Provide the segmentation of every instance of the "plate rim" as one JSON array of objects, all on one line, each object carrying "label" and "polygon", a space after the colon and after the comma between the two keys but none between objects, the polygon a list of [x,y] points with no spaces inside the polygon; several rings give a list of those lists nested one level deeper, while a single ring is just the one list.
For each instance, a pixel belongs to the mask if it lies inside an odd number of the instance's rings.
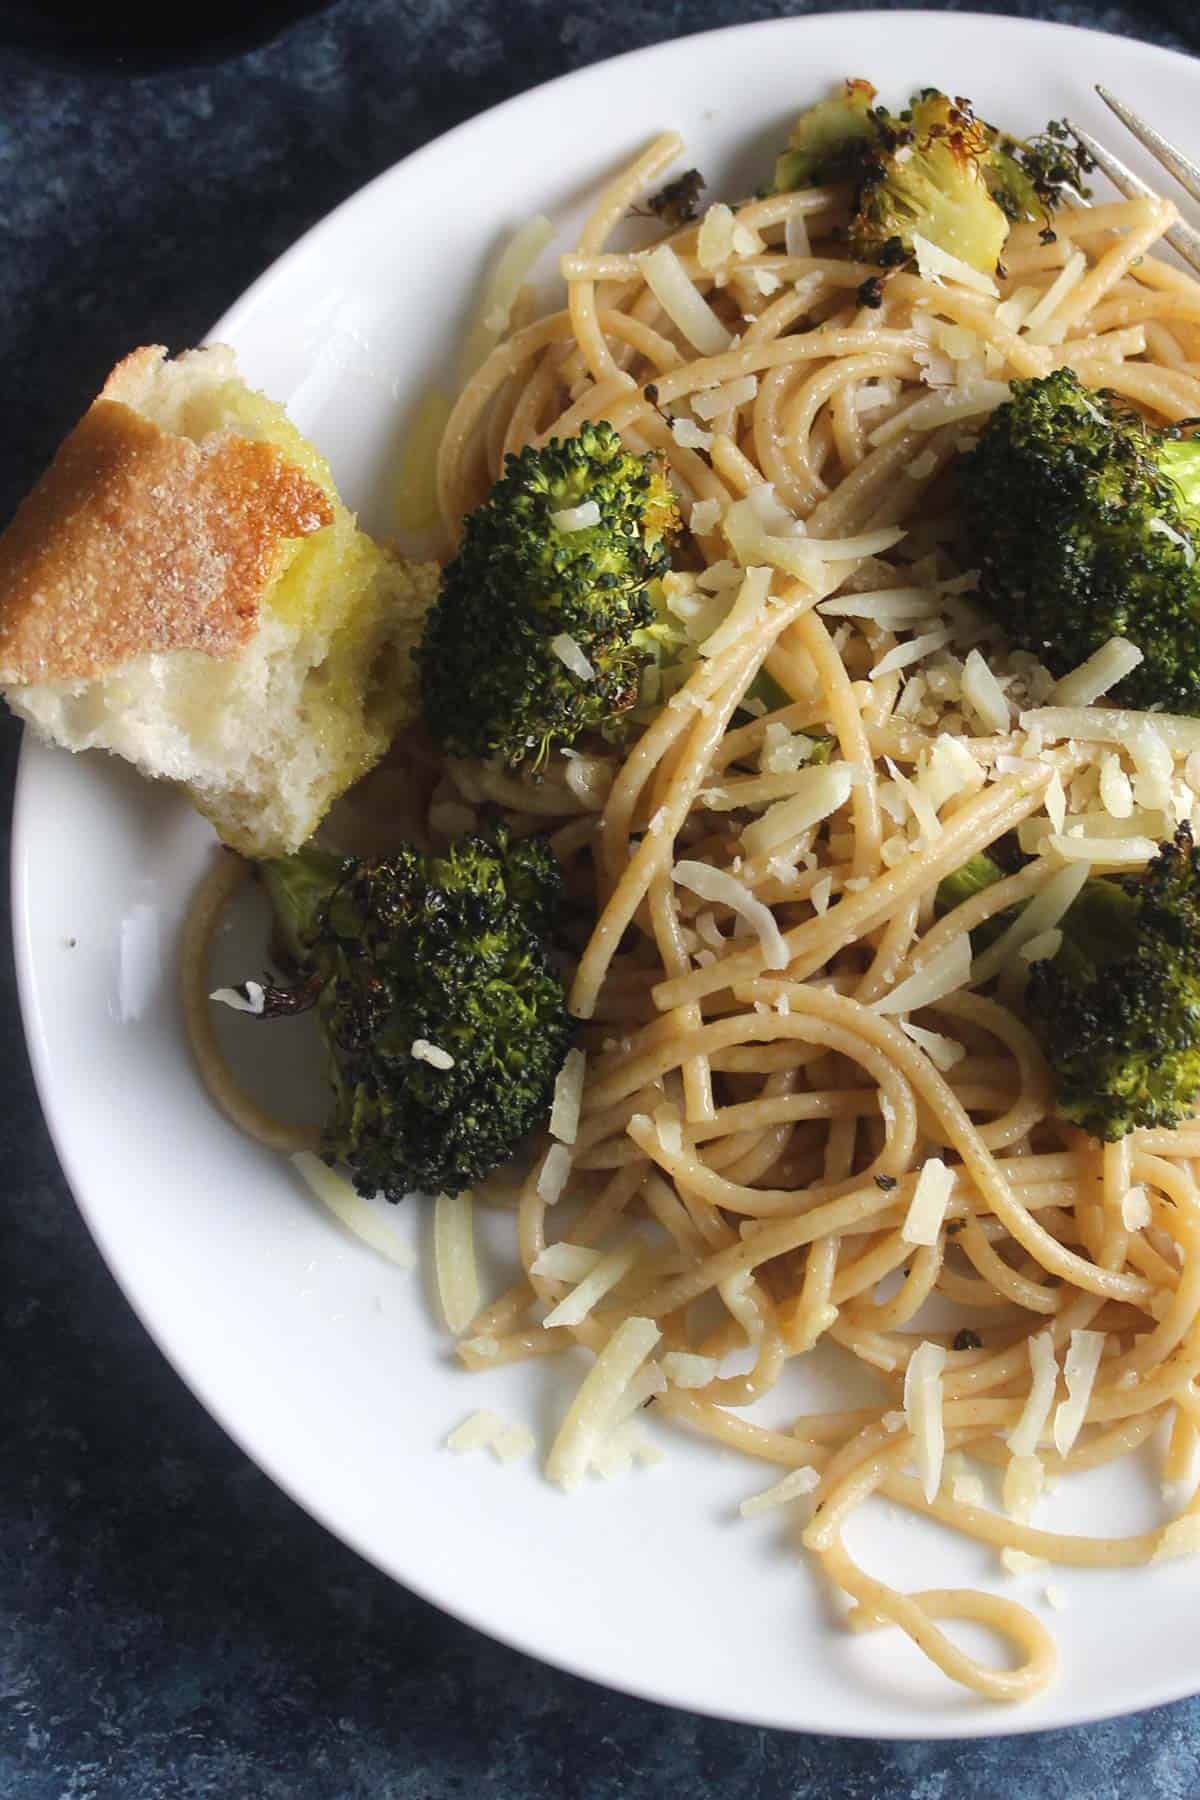
[{"label": "plate rim", "polygon": [[[231,1421],[198,1360],[173,1345],[166,1323],[148,1316],[149,1306],[123,1278],[119,1252],[88,1197],[88,1181],[70,1145],[65,1113],[53,1098],[54,1078],[42,1017],[27,880],[34,834],[36,754],[41,748],[23,726],[13,798],[9,879],[13,952],[20,1017],[41,1114],[71,1198],[121,1294],[154,1345],[192,1395],[246,1458],[318,1525],[374,1569],[455,1620],[514,1651],[598,1687],[676,1710],[745,1726],[880,1743],[947,1742],[1020,1736],[1099,1723],[1200,1694],[1200,1655],[1194,1673],[1082,1707],[1054,1721],[1027,1720],[1021,1709],[998,1707],[982,1729],[952,1718],[927,1720],[922,1731],[905,1732],[886,1725],[857,1729],[843,1722],[800,1723],[773,1713],[675,1699],[631,1675],[599,1674],[570,1652],[530,1641],[467,1603],[447,1598],[422,1578],[420,1567],[398,1574],[352,1522],[333,1520],[319,1500],[307,1499],[269,1451],[254,1447]],[[1195,61],[1187,51],[1090,27],[976,10],[861,8],[835,14],[816,13],[745,22],[662,39],[568,71],[520,91],[463,120],[384,167],[311,224],[249,283],[200,341],[221,343],[318,236],[370,201],[376,189],[492,121],[539,96],[596,80],[630,62],[664,59],[696,41],[758,36],[801,37],[807,29],[835,17],[849,29],[874,25],[894,32],[900,22],[928,26],[953,22],[991,32],[1118,45],[1139,56],[1185,66]]]}]

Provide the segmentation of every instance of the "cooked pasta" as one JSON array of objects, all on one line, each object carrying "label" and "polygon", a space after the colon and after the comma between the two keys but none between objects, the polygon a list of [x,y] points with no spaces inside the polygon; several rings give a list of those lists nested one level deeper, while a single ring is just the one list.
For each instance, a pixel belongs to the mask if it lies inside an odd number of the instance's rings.
[{"label": "cooked pasta", "polygon": [[[552,754],[536,778],[454,760],[420,770],[423,832],[434,847],[502,812],[516,833],[546,833],[592,926],[580,942],[569,995],[581,1052],[530,1167],[479,1189],[475,1203],[511,1206],[523,1277],[477,1308],[468,1205],[439,1213],[438,1238],[455,1246],[440,1289],[467,1370],[584,1346],[596,1357],[545,1463],[549,1477],[573,1487],[636,1407],[780,1471],[777,1503],[809,1508],[804,1544],[861,1629],[899,1626],[952,1680],[995,1700],[1026,1699],[1053,1678],[1055,1645],[1030,1607],[980,1588],[903,1593],[861,1569],[844,1541],[849,1516],[877,1493],[1005,1555],[1090,1567],[1145,1564],[1200,1543],[1191,1465],[1200,1413],[1200,1121],[1100,1145],[1055,1114],[1047,1067],[1019,1009],[1030,947],[1045,943],[1087,873],[1139,868],[1183,819],[1200,824],[1200,726],[1130,719],[1105,707],[1106,667],[1059,685],[974,610],[942,476],[1018,378],[1067,366],[1167,423],[1200,416],[1200,286],[1152,254],[1174,214],[1157,198],[1064,209],[1051,244],[1031,224],[1013,227],[996,280],[899,271],[867,305],[860,290],[878,271],[847,259],[837,236],[846,200],[837,188],[770,196],[668,232],[651,251],[614,248],[618,226],[682,148],[668,133],[611,182],[562,265],[566,303],[540,318],[513,300],[508,334],[468,371],[441,438],[436,487],[446,549],[512,452],[601,420],[665,461],[689,526],[666,591],[678,618],[706,623],[692,659],[649,673],[632,734]],[[1050,1532],[1032,1522],[1043,1480],[1133,1453],[1166,1421],[1173,1518],[1124,1540]],[[872,1373],[876,1407],[796,1417],[786,1403],[788,1365],[825,1341]],[[207,893],[188,957],[189,1020],[206,1076],[237,1123],[279,1148],[305,1147],[234,1092],[204,1022],[202,941],[215,913]],[[942,918],[933,909],[939,880],[1014,831],[1032,860]],[[946,1633],[956,1619],[987,1624],[1012,1651],[1011,1668],[989,1667]],[[1004,1474],[1008,1507],[991,1509],[963,1473],[967,1456]],[[970,935],[1021,902],[1029,907],[973,961]],[[402,825],[366,788],[360,802],[382,847]],[[722,1372],[735,1349],[751,1357],[742,1373]],[[410,768],[400,744],[385,775]]]}]

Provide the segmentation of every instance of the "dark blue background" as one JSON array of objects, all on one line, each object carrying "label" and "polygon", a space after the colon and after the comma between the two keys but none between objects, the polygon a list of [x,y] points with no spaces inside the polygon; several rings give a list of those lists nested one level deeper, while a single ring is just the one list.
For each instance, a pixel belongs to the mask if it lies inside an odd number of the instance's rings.
[{"label": "dark blue background", "polygon": [[[565,1794],[599,1800],[699,1791],[729,1800],[901,1796],[914,1800],[1188,1799],[1200,1793],[1200,1701],[1091,1729],[975,1744],[885,1746],[739,1729],[609,1694],[494,1645],[383,1580],[270,1486],[197,1406],[134,1320],[82,1228],[45,1135],[20,1038],[6,913],[0,920],[0,1001],[7,1023],[0,1063],[0,1310],[0,1800],[159,1800],[208,1795],[223,1800],[537,1800]],[[818,9],[742,0],[611,0],[607,7],[515,0],[343,0],[278,43],[214,69],[137,79],[49,71],[0,53],[0,304],[5,404],[0,434],[0,519],[5,519],[113,362],[133,343],[194,343],[255,274],[334,203],[430,137],[523,88],[609,54],[692,30]],[[1051,3],[992,7],[1200,49],[1196,0],[1086,7]],[[19,733],[0,721],[0,783],[10,793]]]}]

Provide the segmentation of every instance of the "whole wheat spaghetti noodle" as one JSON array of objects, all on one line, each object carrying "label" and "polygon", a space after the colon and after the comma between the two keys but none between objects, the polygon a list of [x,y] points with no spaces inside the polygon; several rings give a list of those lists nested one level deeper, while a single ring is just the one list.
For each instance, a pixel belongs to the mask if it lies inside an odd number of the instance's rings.
[{"label": "whole wheat spaghetti noodle", "polygon": [[[1016,939],[973,966],[969,934],[1030,901],[1051,916],[1072,835],[1097,846],[1095,867],[1137,867],[1147,833],[1105,806],[1139,774],[1131,743],[1037,722],[1055,683],[1034,657],[1011,652],[970,602],[974,578],[956,548],[945,469],[1008,394],[1008,382],[1066,365],[1166,422],[1200,415],[1200,285],[1152,254],[1175,214],[1157,198],[1063,210],[1052,245],[1031,224],[1013,227],[993,292],[905,269],[883,282],[877,307],[860,301],[875,268],[849,260],[833,233],[846,214],[837,188],[774,196],[733,209],[725,255],[714,262],[703,220],[629,249],[623,221],[682,148],[666,133],[607,185],[562,271],[564,302],[511,332],[471,374],[448,417],[436,468],[443,532],[451,544],[507,454],[601,418],[666,463],[688,522],[666,586],[667,608],[707,610],[707,634],[643,701],[621,749],[601,739],[552,756],[538,777],[454,764],[435,793],[474,820],[485,805],[548,837],[593,925],[578,947],[570,998],[588,1061],[572,1145],[541,1144],[516,1193],[515,1234],[524,1276],[460,1332],[459,1357],[470,1371],[583,1345],[596,1359],[548,1459],[572,1486],[647,1401],[654,1416],[782,1472],[810,1471],[779,1502],[809,1508],[804,1545],[861,1630],[899,1627],[955,1682],[998,1701],[1029,1698],[1054,1676],[1054,1642],[1030,1605],[984,1588],[904,1593],[861,1568],[845,1546],[845,1522],[877,1494],[993,1549],[999,1580],[1031,1558],[1091,1568],[1141,1565],[1200,1546],[1193,1463],[1200,1418],[1200,1125],[1142,1133],[1105,1148],[1055,1116],[1050,1075],[1019,1011],[1025,965]],[[1032,1522],[1043,1480],[1137,1451],[1164,1424],[1171,1513],[1128,1539],[1050,1531]],[[184,948],[187,1022],[205,1080],[234,1122],[279,1149],[301,1142],[235,1088],[206,1018],[206,943],[237,872],[228,856],[198,897]],[[880,1398],[855,1412],[799,1413],[791,1377],[819,1342],[869,1372]],[[1023,868],[938,918],[934,891],[971,856],[1015,832],[1038,847]],[[1194,746],[1157,740],[1172,769],[1152,839],[1200,817]],[[1012,1666],[986,1664],[953,1640],[955,1620],[988,1625]],[[977,1475],[999,1470],[1010,1505],[988,1506]],[[559,1149],[568,1173],[553,1205],[545,1175]],[[431,803],[428,841],[446,841]]]}]

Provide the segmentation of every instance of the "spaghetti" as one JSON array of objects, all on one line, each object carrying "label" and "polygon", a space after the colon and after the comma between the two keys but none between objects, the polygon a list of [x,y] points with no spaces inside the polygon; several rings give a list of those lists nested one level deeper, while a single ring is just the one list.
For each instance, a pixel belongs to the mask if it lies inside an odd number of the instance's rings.
[{"label": "spaghetti", "polygon": [[[1158,198],[1063,210],[1050,244],[1029,224],[1013,228],[996,283],[900,271],[867,306],[858,290],[879,272],[839,252],[845,197],[834,188],[771,197],[669,233],[651,253],[610,248],[616,227],[682,148],[666,134],[605,189],[563,270],[567,303],[539,319],[517,300],[508,336],[470,372],[442,435],[436,486],[447,547],[513,451],[602,419],[667,463],[690,530],[667,604],[707,628],[690,662],[652,672],[639,731],[621,755],[602,741],[552,756],[537,781],[455,761],[419,771],[426,841],[438,846],[499,806],[515,832],[545,832],[594,920],[570,989],[587,1065],[535,1161],[518,1185],[476,1196],[513,1206],[524,1278],[467,1320],[469,1207],[455,1211],[454,1317],[463,1365],[478,1370],[583,1344],[597,1357],[548,1456],[547,1473],[571,1487],[637,1405],[782,1471],[814,1471],[780,1489],[780,1502],[811,1506],[804,1544],[863,1630],[897,1625],[955,1682],[998,1701],[1028,1698],[1053,1678],[1054,1642],[1027,1606],[977,1589],[902,1593],[867,1574],[845,1548],[846,1520],[877,1493],[1004,1553],[1088,1567],[1145,1564],[1200,1544],[1200,1503],[1193,1492],[1165,1524],[1125,1540],[1060,1534],[1028,1522],[1044,1478],[1128,1455],[1168,1420],[1171,1491],[1189,1495],[1200,1406],[1200,1122],[1100,1146],[1054,1115],[1046,1066],[1019,1013],[1025,946],[1052,931],[1078,885],[1063,871],[1136,867],[1183,818],[1200,825],[1200,733],[1151,732],[1151,759],[1102,707],[1049,708],[1054,682],[1031,656],[1011,653],[970,604],[971,574],[955,564],[942,475],[1017,378],[1069,367],[1169,422],[1200,415],[1200,285],[1150,254],[1175,214]],[[741,1409],[785,1390],[788,1365],[825,1339],[868,1368],[881,1388],[876,1409],[752,1421]],[[188,1022],[208,1083],[237,1123],[278,1148],[305,1147],[235,1092],[205,1021],[203,948],[231,874],[200,898],[187,953]],[[1018,829],[1033,861],[938,920],[934,889],[972,855]],[[989,1667],[946,1635],[953,1620],[985,1623],[1013,1650],[1011,1669]],[[1007,1510],[989,1510],[950,1468],[966,1454],[1006,1472]],[[972,964],[968,934],[1021,901],[1024,925]],[[720,1372],[728,1351],[751,1353],[743,1374]]]}]

